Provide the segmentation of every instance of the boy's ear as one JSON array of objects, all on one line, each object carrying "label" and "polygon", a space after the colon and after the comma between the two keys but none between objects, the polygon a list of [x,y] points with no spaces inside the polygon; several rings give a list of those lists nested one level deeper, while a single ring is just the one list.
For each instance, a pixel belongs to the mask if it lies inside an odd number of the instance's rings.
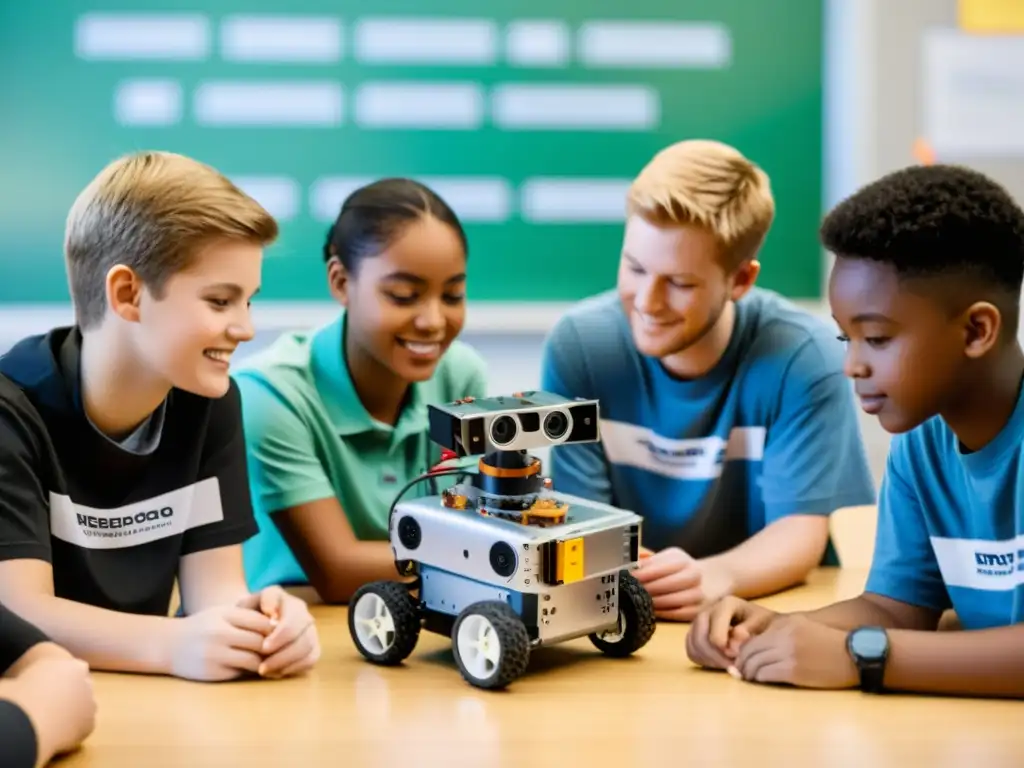
[{"label": "boy's ear", "polygon": [[331,294],[342,306],[347,307],[348,303],[348,298],[349,276],[346,269],[338,257],[332,257],[327,264],[329,288]]},{"label": "boy's ear", "polygon": [[759,274],[761,266],[759,262],[755,259],[747,259],[740,264],[733,273],[731,282],[732,282],[730,297],[733,301],[737,301],[747,294],[754,285]]},{"label": "boy's ear", "polygon": [[123,265],[115,265],[107,273],[105,282],[106,296],[108,306],[114,313],[127,322],[140,322],[140,303],[143,290],[142,282],[132,269]]},{"label": "boy's ear", "polygon": [[1002,329],[1002,318],[999,309],[990,302],[976,302],[965,310],[964,316],[965,342],[965,352],[967,356],[976,359],[982,357],[998,342]]}]

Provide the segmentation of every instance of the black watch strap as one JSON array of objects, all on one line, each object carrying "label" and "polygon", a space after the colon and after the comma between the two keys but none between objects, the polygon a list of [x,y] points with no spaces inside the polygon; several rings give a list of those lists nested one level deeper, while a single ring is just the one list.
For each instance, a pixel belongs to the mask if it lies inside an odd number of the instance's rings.
[{"label": "black watch strap", "polygon": [[883,627],[866,626],[857,628],[850,632],[847,638],[847,648],[859,672],[861,691],[868,693],[880,693],[884,691],[884,679],[889,651],[887,635]]},{"label": "black watch strap", "polygon": [[859,662],[860,679],[861,683],[860,687],[863,692],[876,694],[884,692],[884,684],[885,662],[881,661],[863,661]]}]

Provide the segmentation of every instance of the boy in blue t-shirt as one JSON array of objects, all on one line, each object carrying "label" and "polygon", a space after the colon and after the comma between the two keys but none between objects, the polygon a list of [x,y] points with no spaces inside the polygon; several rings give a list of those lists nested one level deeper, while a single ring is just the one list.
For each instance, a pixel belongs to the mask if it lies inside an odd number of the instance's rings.
[{"label": "boy in blue t-shirt", "polygon": [[[1024,697],[1024,356],[1017,335],[1024,262],[1024,213],[1001,187],[976,172],[952,166],[911,167],[883,177],[846,200],[827,217],[821,230],[825,246],[837,256],[829,292],[833,312],[849,343],[845,367],[863,404],[894,437],[882,490],[874,559],[863,595],[816,611],[782,616],[739,600],[726,599],[699,615],[688,637],[688,656],[702,666],[726,668],[747,680],[820,688],[860,687],[870,693],[890,689],[942,694]],[[954,608],[964,631],[936,632],[943,610]]]},{"label": "boy in blue t-shirt", "polygon": [[875,503],[874,487],[862,445],[851,388],[842,371],[843,349],[833,328],[771,292],[753,287],[760,268],[756,256],[774,217],[774,201],[766,174],[733,148],[711,141],[683,141],[658,153],[633,181],[627,199],[628,214],[616,290],[586,300],[562,317],[546,341],[541,388],[567,396],[601,400],[601,442],[552,448],[552,477],[558,490],[630,509],[644,517],[643,544],[655,551],[636,573],[653,598],[658,618],[690,621],[702,606],[726,594],[755,597],[792,586],[823,561],[836,562],[828,545],[829,515],[840,507]]}]

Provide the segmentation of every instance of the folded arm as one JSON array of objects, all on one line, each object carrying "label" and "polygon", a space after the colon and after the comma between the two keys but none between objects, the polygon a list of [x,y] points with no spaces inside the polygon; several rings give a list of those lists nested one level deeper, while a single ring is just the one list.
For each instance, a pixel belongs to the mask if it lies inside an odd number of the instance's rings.
[{"label": "folded arm", "polygon": [[888,630],[890,649],[884,681],[888,689],[925,693],[977,696],[1024,697],[1024,624],[982,630],[947,632],[937,632],[942,611],[915,605],[867,592],[859,597],[804,614],[807,618],[845,632],[861,626],[881,626]]},{"label": "folded arm", "polygon": [[14,646],[27,647],[13,663],[8,664],[0,685],[0,743],[2,747],[3,765],[12,768],[34,768],[49,764],[54,756],[78,746],[95,727],[95,704],[85,662],[76,659],[65,649],[48,640],[42,632],[0,604],[0,641],[6,646],[5,650],[14,650]]},{"label": "folded arm", "polygon": [[40,748],[34,725],[22,701],[23,697],[17,685],[11,681],[0,681],[0,742],[3,746],[4,765],[13,768],[41,768],[49,758]]},{"label": "folded arm", "polygon": [[371,581],[399,578],[390,544],[386,541],[362,541],[357,539],[338,500],[334,496],[292,506],[273,513],[273,520],[321,599],[327,603],[346,603],[359,587]]},{"label": "folded arm", "polygon": [[890,631],[890,651],[884,681],[886,687],[893,690],[950,695],[1024,698],[1024,625],[1019,624],[983,630],[948,632],[926,632],[907,630]]},{"label": "folded arm", "polygon": [[47,562],[30,559],[0,561],[0,601],[24,619],[37,627],[55,642],[97,670],[165,674],[170,670],[170,631],[172,618],[126,614],[55,597],[51,565]]},{"label": "folded arm", "polygon": [[[876,550],[876,564],[864,593],[858,597],[803,614],[807,618],[841,631],[835,643],[843,643],[847,632],[861,626],[881,626],[888,630],[890,649],[883,683],[888,689],[922,693],[975,696],[1024,697],[1024,625],[1019,624],[985,630],[938,631],[947,601],[934,560],[924,557],[926,544],[922,534],[913,537],[911,525],[904,525],[899,543],[892,533],[894,521],[889,504],[884,504],[880,518],[880,536]],[[900,480],[893,472],[889,478],[889,488]],[[907,599],[896,599],[895,594],[906,595]]]},{"label": "folded arm", "polygon": [[35,660],[52,652],[67,653],[51,642],[41,630],[11,610],[0,600],[0,676],[15,677]]},{"label": "folded arm", "polygon": [[182,557],[179,566],[179,588],[184,615],[191,615],[215,606],[236,605],[250,594],[245,581],[241,545],[230,545],[192,553]]},{"label": "folded arm", "polygon": [[759,597],[791,587],[801,582],[821,561],[828,539],[828,518],[820,515],[790,515],[772,523],[731,550],[702,560],[703,567],[721,572],[730,586],[729,594],[749,599]]},{"label": "folded arm", "polygon": [[273,522],[321,599],[328,603],[345,603],[361,585],[372,580],[398,578],[388,541],[364,541],[357,538],[338,499],[320,457],[311,427],[287,405],[273,388],[261,380],[247,376],[240,376],[249,472],[253,500]]},{"label": "folded arm", "polygon": [[760,483],[765,510],[766,526],[723,558],[736,578],[735,596],[751,598],[788,588],[802,582],[810,571],[821,564],[829,539],[829,515],[838,508],[875,502],[874,485],[863,446],[850,387],[842,372],[842,358],[835,351],[807,341],[790,363],[780,390],[777,414],[767,431]]}]

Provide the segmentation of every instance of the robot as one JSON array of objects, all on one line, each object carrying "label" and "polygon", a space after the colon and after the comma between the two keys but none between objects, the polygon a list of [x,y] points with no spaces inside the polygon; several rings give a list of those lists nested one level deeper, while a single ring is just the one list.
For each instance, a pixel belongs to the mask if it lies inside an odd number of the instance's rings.
[{"label": "robot", "polygon": [[[564,398],[547,392],[531,391],[429,406],[429,436],[454,458],[479,457],[475,473],[471,468],[437,470],[414,479],[398,493],[390,511],[389,536],[401,580],[372,582],[358,589],[349,603],[348,625],[354,643],[366,660],[379,665],[398,665],[413,652],[422,629],[452,638],[454,659],[463,678],[478,689],[503,689],[524,673],[533,649],[585,636],[608,657],[628,657],[652,639],[656,626],[652,599],[630,571],[638,565],[642,518],[632,512],[555,491],[549,478],[542,476],[540,460],[528,453],[543,447],[599,441],[599,404],[596,400]],[[402,496],[418,482],[436,480],[439,475],[464,475],[443,491],[402,501]]]}]

